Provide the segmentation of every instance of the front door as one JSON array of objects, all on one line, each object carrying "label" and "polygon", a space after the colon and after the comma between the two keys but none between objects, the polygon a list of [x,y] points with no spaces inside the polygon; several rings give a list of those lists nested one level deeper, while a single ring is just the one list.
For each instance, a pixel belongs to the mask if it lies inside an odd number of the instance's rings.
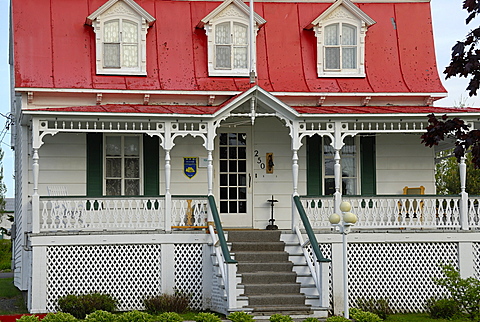
[{"label": "front door", "polygon": [[216,159],[218,163],[216,167],[218,191],[218,206],[223,226],[228,227],[252,227],[252,183],[250,158],[249,158],[251,146],[251,131],[249,127],[239,127],[234,129],[221,129],[217,138],[217,147],[218,154]]}]

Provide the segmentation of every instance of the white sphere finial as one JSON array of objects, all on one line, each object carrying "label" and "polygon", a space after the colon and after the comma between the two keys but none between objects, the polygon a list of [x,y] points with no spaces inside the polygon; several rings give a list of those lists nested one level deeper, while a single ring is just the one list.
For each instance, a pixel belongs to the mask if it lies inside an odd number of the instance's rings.
[{"label": "white sphere finial", "polygon": [[340,206],[340,210],[343,212],[349,212],[351,209],[351,204],[348,202],[344,201],[342,202],[341,202]]},{"label": "white sphere finial", "polygon": [[341,220],[340,214],[339,216],[337,213],[333,213],[335,214],[330,215],[329,220],[331,224],[339,224]]},{"label": "white sphere finial", "polygon": [[345,212],[343,218],[344,222],[347,223],[354,224],[356,223],[358,219],[356,215],[350,212]]}]

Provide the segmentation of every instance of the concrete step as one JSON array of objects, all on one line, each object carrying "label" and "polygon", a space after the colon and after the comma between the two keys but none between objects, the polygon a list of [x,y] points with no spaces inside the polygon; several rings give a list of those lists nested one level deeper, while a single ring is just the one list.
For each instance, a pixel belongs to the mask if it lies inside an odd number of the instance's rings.
[{"label": "concrete step", "polygon": [[252,295],[248,295],[248,300],[249,306],[268,306],[272,305],[295,306],[300,306],[305,305],[305,296],[301,294],[297,293],[295,294],[274,294],[270,295],[264,294]]},{"label": "concrete step", "polygon": [[261,230],[233,230],[228,232],[228,241],[231,242],[276,242],[280,241],[281,231]]},{"label": "concrete step", "polygon": [[240,241],[232,243],[231,250],[232,252],[245,251],[284,251],[285,249],[285,243],[280,241],[276,241],[264,242],[259,243],[258,241],[252,241],[254,242],[248,241]]},{"label": "concrete step", "polygon": [[234,255],[235,259],[239,262],[258,262],[262,263],[263,262],[288,262],[289,254],[284,251],[259,251],[257,252],[235,252]]},{"label": "concrete step", "polygon": [[279,283],[296,283],[297,275],[293,272],[256,272],[252,273],[242,273],[242,284],[267,284],[272,283],[270,284]]},{"label": "concrete step", "polygon": [[293,263],[289,262],[270,262],[264,263],[244,262],[239,262],[237,265],[237,273],[256,272],[261,271],[268,272],[266,271],[277,272],[292,272],[293,267]]},{"label": "concrete step", "polygon": [[308,315],[312,314],[311,307],[306,305],[299,305],[297,306],[293,305],[289,306],[283,305],[272,305],[264,306],[248,305],[247,308],[253,309],[253,315],[270,315],[277,314],[288,315],[292,316],[293,315],[304,314]]},{"label": "concrete step", "polygon": [[301,285],[298,283],[280,283],[278,284],[247,284],[243,286],[244,291],[244,295],[246,294],[250,295],[267,294],[289,294],[294,293],[299,294]]}]

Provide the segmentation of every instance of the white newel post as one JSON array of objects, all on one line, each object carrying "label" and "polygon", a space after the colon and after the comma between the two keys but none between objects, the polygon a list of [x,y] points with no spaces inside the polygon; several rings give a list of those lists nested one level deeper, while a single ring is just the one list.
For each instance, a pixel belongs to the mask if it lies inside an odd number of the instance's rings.
[{"label": "white newel post", "polygon": [[330,263],[328,262],[320,262],[316,264],[320,267],[320,270],[319,275],[317,275],[320,281],[321,286],[320,303],[321,307],[328,308],[329,308],[330,303],[329,302],[329,267]]},{"label": "white newel post", "polygon": [[[298,179],[299,175],[298,154],[298,149],[294,149],[293,151],[293,155],[292,159],[293,163],[292,165],[293,185],[293,197],[298,196]],[[292,219],[291,217],[292,225],[292,231],[295,231],[295,227],[299,225],[299,219],[297,215],[296,206],[292,197],[291,204],[292,202]]]},{"label": "white newel post", "polygon": [[[226,264],[227,272],[227,302],[228,300],[227,306],[229,311],[235,311],[237,308],[236,284],[236,282],[237,264],[233,263],[228,263]],[[220,263],[221,266],[224,263]]]},{"label": "white newel post", "polygon": [[469,228],[468,217],[468,194],[466,191],[466,164],[465,162],[466,158],[462,157],[460,161],[459,167],[460,179],[461,191],[460,195],[461,199],[460,210],[460,221],[461,229],[464,230],[468,230]]},{"label": "white newel post", "polygon": [[33,174],[33,184],[32,207],[32,233],[40,233],[40,206],[38,190],[39,172],[39,161],[38,148],[33,148],[33,162],[32,166]]},{"label": "white newel post", "polygon": [[172,205],[170,188],[171,182],[171,178],[170,151],[169,149],[165,149],[165,218],[164,223],[165,221],[165,228],[164,226],[165,231],[171,231],[171,215]]}]

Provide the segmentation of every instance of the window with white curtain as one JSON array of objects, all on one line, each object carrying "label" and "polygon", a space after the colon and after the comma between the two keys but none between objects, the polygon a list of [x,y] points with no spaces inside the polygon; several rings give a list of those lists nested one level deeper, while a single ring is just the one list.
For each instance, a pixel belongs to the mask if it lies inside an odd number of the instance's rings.
[{"label": "window with white curtain", "polygon": [[105,135],[104,156],[105,163],[104,170],[104,194],[108,196],[133,195],[141,195],[141,175],[142,171],[141,166],[141,137],[137,135]]},{"label": "window with white curtain", "polygon": [[248,26],[237,22],[229,21],[215,25],[215,69],[248,69]]},{"label": "window with white curtain", "polygon": [[104,27],[103,59],[103,68],[120,68],[124,67],[129,68],[134,68],[139,66],[139,46],[138,42],[139,36],[138,23],[125,19],[116,19],[105,22]]},{"label": "window with white curtain", "polygon": [[324,61],[325,70],[335,70],[339,71],[344,70],[353,70],[357,69],[357,54],[358,50],[357,45],[357,27],[346,23],[334,23],[336,24],[331,24],[325,27],[324,42]]}]

